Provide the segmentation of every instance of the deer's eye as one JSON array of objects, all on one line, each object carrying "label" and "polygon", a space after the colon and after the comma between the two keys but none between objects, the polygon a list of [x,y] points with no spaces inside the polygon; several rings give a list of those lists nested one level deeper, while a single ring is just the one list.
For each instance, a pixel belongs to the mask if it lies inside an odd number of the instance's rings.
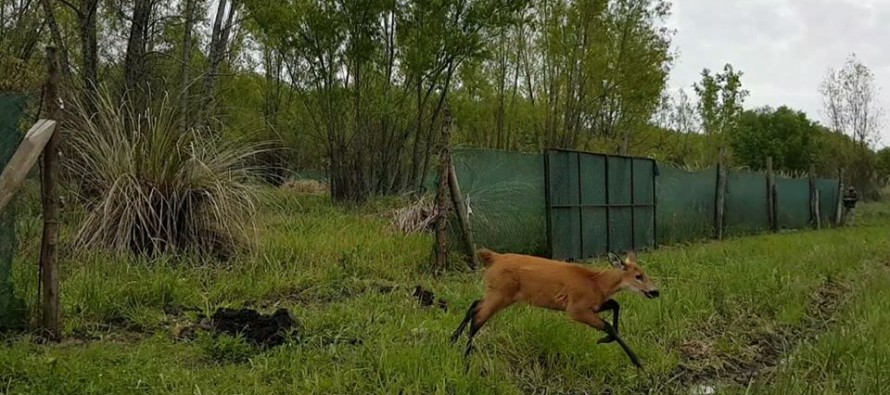
[{"label": "deer's eye", "polygon": [[644,280],[644,276],[641,274],[637,274],[635,277],[636,280],[640,282],[642,282]]}]

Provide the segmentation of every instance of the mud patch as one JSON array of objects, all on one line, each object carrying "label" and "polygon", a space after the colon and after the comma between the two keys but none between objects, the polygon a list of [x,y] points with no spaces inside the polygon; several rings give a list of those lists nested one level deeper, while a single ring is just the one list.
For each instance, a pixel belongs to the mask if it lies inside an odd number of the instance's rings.
[{"label": "mud patch", "polygon": [[818,336],[834,323],[838,312],[849,294],[849,285],[828,278],[811,296],[806,309],[806,316],[800,324],[776,326],[755,315],[744,316],[730,321],[715,316],[704,325],[698,338],[686,341],[678,345],[683,360],[669,376],[671,385],[688,389],[720,387],[719,383],[732,383],[748,387],[753,381],[768,382],[786,355],[798,345],[810,341]]},{"label": "mud patch", "polygon": [[174,337],[181,339],[194,339],[197,330],[206,330],[233,336],[241,336],[252,345],[264,348],[274,347],[285,343],[288,338],[299,334],[300,324],[287,309],[280,308],[271,314],[262,314],[254,310],[245,308],[239,309],[220,308],[209,317],[203,317],[197,325],[181,326],[174,329]]},{"label": "mud patch", "polygon": [[431,291],[426,289],[419,285],[417,285],[412,292],[412,296],[419,301],[422,307],[429,307],[435,305],[442,310],[447,312],[448,308],[447,300],[446,302],[443,298],[436,299],[435,294]]}]

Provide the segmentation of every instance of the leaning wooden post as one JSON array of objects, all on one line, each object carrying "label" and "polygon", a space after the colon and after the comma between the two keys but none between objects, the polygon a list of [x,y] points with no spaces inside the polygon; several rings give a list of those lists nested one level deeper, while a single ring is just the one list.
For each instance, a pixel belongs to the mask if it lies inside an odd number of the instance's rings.
[{"label": "leaning wooden post", "polygon": [[56,121],[56,131],[52,134],[43,151],[43,169],[41,177],[42,192],[43,230],[40,257],[40,274],[42,290],[42,322],[50,338],[55,340],[59,338],[61,322],[59,276],[56,247],[58,242],[59,224],[58,220],[59,212],[58,199],[56,188],[59,170],[59,163],[58,159],[61,115],[59,86],[61,75],[57,52],[54,47],[46,47],[47,57],[48,76],[45,89],[45,109],[48,119]]},{"label": "leaning wooden post", "polygon": [[768,217],[770,229],[772,231],[777,231],[777,216],[775,196],[775,175],[773,167],[773,159],[771,156],[766,158],[767,184],[767,192],[766,197],[768,204]]},{"label": "leaning wooden post", "polygon": [[725,148],[721,147],[719,155],[718,166],[716,191],[715,218],[716,237],[718,240],[723,239],[724,233],[725,207],[725,199],[727,179],[725,152]]},{"label": "leaning wooden post", "polygon": [[451,116],[447,101],[445,101],[443,111],[443,123],[442,127],[438,185],[437,196],[436,247],[436,270],[443,270],[446,268],[448,255],[447,237],[448,199],[448,189],[449,175],[451,167],[450,158],[450,128]]},{"label": "leaning wooden post", "polygon": [[843,204],[844,186],[844,168],[840,167],[838,171],[838,189],[836,206],[835,217],[835,226],[841,226],[843,221],[843,212],[844,208]]},{"label": "leaning wooden post", "polygon": [[809,189],[810,217],[812,227],[819,230],[820,222],[818,208],[818,196],[816,184],[815,171],[815,164],[811,164],[808,171]]},{"label": "leaning wooden post", "polygon": [[467,208],[463,200],[456,174],[451,158],[449,158],[450,167],[448,173],[448,178],[453,206],[455,207],[462,233],[466,243],[468,258],[467,264],[471,270],[475,270],[478,265],[475,249],[475,243],[471,232]]}]

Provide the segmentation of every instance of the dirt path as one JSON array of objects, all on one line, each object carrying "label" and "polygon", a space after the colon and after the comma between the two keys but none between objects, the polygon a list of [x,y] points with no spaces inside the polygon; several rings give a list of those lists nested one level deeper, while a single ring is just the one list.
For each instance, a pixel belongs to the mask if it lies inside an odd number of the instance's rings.
[{"label": "dirt path", "polygon": [[[716,315],[703,325],[698,338],[686,341],[678,345],[683,359],[669,375],[666,383],[658,386],[663,388],[641,388],[642,393],[711,393],[725,384],[735,384],[745,388],[755,382],[768,383],[776,370],[796,347],[814,339],[824,332],[834,323],[841,308],[849,297],[850,284],[829,278],[811,295],[806,310],[806,317],[797,325],[778,325],[754,314],[729,321],[722,319]],[[720,346],[721,342],[731,342],[735,347]]]}]

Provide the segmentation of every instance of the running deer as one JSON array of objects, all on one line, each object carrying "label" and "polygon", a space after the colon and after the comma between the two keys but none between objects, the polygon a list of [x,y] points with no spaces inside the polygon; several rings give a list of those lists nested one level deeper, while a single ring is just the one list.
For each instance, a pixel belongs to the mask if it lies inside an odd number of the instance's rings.
[{"label": "running deer", "polygon": [[[450,338],[451,343],[457,342],[469,322],[470,326],[464,357],[469,356],[473,349],[473,338],[484,325],[498,312],[518,302],[553,310],[564,311],[574,320],[604,332],[606,336],[597,341],[598,345],[617,341],[636,367],[643,369],[638,358],[619,335],[619,305],[612,297],[621,290],[629,290],[651,299],[659,297],[659,290],[638,264],[635,253],[631,250],[623,261],[617,256],[610,253],[609,258],[613,268],[607,269],[590,268],[574,264],[520,254],[501,254],[485,249],[481,249],[476,252],[484,264],[485,293],[483,299],[472,302],[463,320]],[[613,314],[612,325],[601,319],[597,314],[611,310]]]}]

